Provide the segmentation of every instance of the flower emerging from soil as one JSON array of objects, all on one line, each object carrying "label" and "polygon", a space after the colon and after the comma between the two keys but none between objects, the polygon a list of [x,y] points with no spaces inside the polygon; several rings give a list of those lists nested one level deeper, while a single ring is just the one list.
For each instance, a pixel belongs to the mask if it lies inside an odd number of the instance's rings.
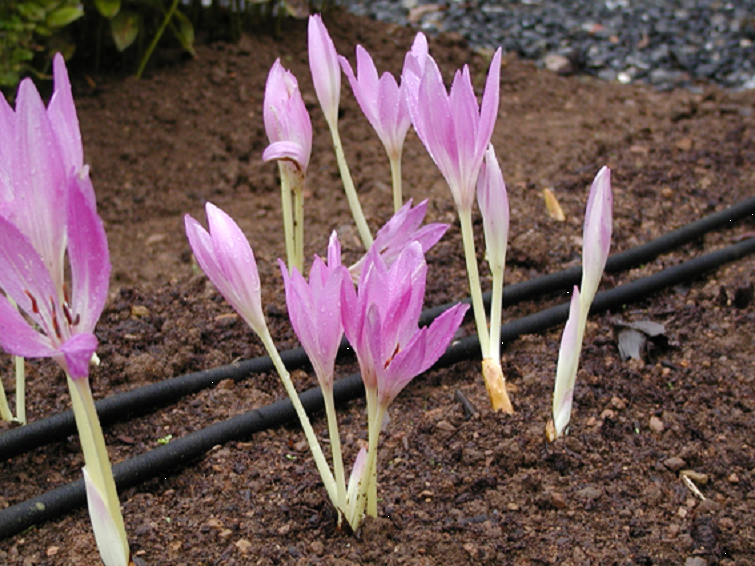
[{"label": "flower emerging from soil", "polygon": [[378,437],[390,403],[413,378],[431,367],[445,351],[462,321],[468,305],[456,305],[442,314],[428,327],[418,329],[418,321],[424,297],[427,269],[421,245],[413,241],[401,253],[389,269],[375,248],[370,251],[356,290],[350,282],[343,284],[341,314],[346,336],[356,352],[366,391],[369,435],[368,458],[354,516],[349,519],[351,523],[358,522],[366,504],[368,514],[376,516],[376,456]]},{"label": "flower emerging from soil", "polygon": [[334,365],[343,333],[341,317],[341,288],[344,281],[350,278],[348,271],[341,263],[341,250],[337,235],[333,231],[328,248],[328,264],[315,256],[308,283],[296,267],[289,273],[283,261],[279,262],[285,286],[286,302],[290,321],[315,370],[324,399],[329,429],[338,503],[336,507],[344,513],[348,507],[342,458],[333,394]]},{"label": "flower emerging from soil", "polygon": [[546,428],[546,435],[549,440],[554,440],[563,434],[570,420],[573,394],[588,314],[602,276],[609,253],[613,219],[612,214],[612,193],[610,179],[610,170],[604,166],[595,177],[589,194],[583,233],[583,271],[581,285],[581,292],[575,287],[570,306],[569,317],[565,326],[559,353],[553,400],[553,418]]},{"label": "flower emerging from soil", "polygon": [[64,59],[59,54],[54,57],[54,93],[47,109],[32,82],[27,79],[20,83],[15,113],[4,101],[0,102],[0,290],[0,345],[13,354],[25,357],[52,357],[65,370],[85,462],[84,473],[92,525],[100,555],[107,566],[126,566],[129,561],[129,549],[119,502],[101,427],[96,413],[88,376],[98,341],[93,332],[107,298],[110,267],[107,241],[103,223],[97,213],[94,191],[83,158],[80,131]]}]

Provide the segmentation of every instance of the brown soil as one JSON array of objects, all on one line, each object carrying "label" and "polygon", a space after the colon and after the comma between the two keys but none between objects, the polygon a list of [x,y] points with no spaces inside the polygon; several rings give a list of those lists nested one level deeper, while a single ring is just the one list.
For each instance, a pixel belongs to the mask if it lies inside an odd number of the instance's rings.
[{"label": "brown soil", "polygon": [[[755,302],[751,299],[755,265],[748,258],[616,312],[592,317],[586,334],[570,436],[550,446],[544,440],[561,329],[521,339],[504,347],[504,363],[517,413],[511,416],[490,413],[476,360],[418,377],[396,400],[380,447],[380,516],[354,535],[336,531],[333,514],[300,431],[292,426],[221,446],[189,466],[120,494],[132,551],[147,564],[193,565],[218,564],[381,564],[745,565],[755,563],[755,391]],[[203,219],[203,202],[211,201],[228,211],[248,234],[257,255],[271,328],[281,350],[297,345],[287,321],[276,257],[284,256],[275,165],[260,162],[266,142],[261,112],[265,78],[276,56],[297,75],[313,118],[315,138],[306,211],[307,255],[324,252],[330,230],[338,230],[349,260],[361,252],[342,191],[326,127],[309,80],[304,22],[287,22],[280,41],[263,35],[198,48],[198,59],[155,70],[145,81],[95,76],[96,88],[73,76],[84,141],[109,239],[114,268],[111,298],[98,327],[103,363],[92,378],[97,398],[181,374],[263,354],[261,345],[192,263],[182,224],[185,212]],[[587,78],[562,78],[510,57],[503,68],[500,117],[493,139],[507,179],[513,215],[507,282],[517,282],[579,263],[582,219],[590,180],[602,164],[613,168],[615,203],[614,251],[622,251],[751,195],[755,174],[755,97],[704,86],[700,94],[607,84]],[[175,438],[284,396],[276,375],[263,375],[235,384],[226,382],[148,415],[110,426],[105,433],[114,462],[151,449],[169,433]],[[430,199],[428,219],[453,224],[447,235],[429,255],[428,307],[468,295],[457,220],[447,186],[413,133],[405,150],[405,184],[409,197]],[[341,133],[370,226],[376,230],[391,214],[389,170],[382,147],[345,86],[342,99]],[[85,509],[0,542],[0,564],[99,564]],[[0,463],[0,508],[12,505],[79,477],[82,460],[76,436]],[[380,69],[398,73],[414,32],[334,12],[325,19],[340,52],[351,55],[359,42],[373,54]],[[32,421],[69,407],[63,375],[50,360],[29,362],[29,414]],[[626,320],[652,320],[666,324],[668,342],[654,346],[644,361],[621,362],[611,320],[620,315]],[[659,270],[754,233],[753,221],[707,237],[604,283],[606,288]],[[488,62],[454,37],[431,39],[431,50],[448,77],[466,62],[481,87]],[[341,427],[348,462],[365,436],[363,401],[341,407]],[[551,187],[566,212],[567,222],[554,222],[545,212],[540,190]],[[505,310],[507,320],[568,299],[562,293]],[[705,474],[702,502],[679,478],[681,468]],[[481,412],[468,420],[453,395],[460,389]],[[300,390],[315,385],[311,373],[296,372]],[[356,370],[352,361],[338,365],[341,376]],[[326,434],[324,418],[315,416],[315,428]],[[3,376],[10,376],[10,363],[3,359]]]}]

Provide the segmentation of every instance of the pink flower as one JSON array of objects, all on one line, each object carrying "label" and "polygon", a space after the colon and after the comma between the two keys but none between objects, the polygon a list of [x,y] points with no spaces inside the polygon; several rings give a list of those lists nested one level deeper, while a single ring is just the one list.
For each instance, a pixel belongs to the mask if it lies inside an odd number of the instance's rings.
[{"label": "pink flower", "polygon": [[503,269],[505,260],[509,228],[509,206],[505,182],[497,159],[491,143],[486,153],[485,159],[478,178],[477,188],[478,204],[482,215],[485,240],[488,251],[488,260],[492,269],[497,268]]},{"label": "pink flower", "polygon": [[302,173],[306,173],[310,157],[312,144],[312,128],[310,118],[302,99],[298,84],[293,74],[285,70],[278,59],[271,68],[266,85],[263,114],[267,134],[271,143],[263,153],[263,160],[286,160],[292,162]]},{"label": "pink flower", "polygon": [[[98,343],[93,331],[106,301],[110,268],[106,236],[102,222],[76,181],[72,179],[72,184],[66,197],[67,214],[62,215],[71,275],[71,293],[69,297],[66,284],[58,286],[48,266],[27,235],[8,219],[0,216],[0,285],[6,296],[0,295],[0,345],[14,355],[25,357],[53,357],[75,379],[88,376],[88,367]],[[13,300],[28,318],[11,305],[9,298]]]},{"label": "pink flower", "polygon": [[481,106],[477,103],[467,65],[456,73],[450,92],[446,91],[439,68],[431,56],[407,55],[404,76],[407,83],[406,93],[408,108],[415,130],[448,183],[457,206],[461,210],[471,210],[478,174],[493,131],[498,110],[501,51],[499,47],[492,59]]},{"label": "pink flower", "polygon": [[398,158],[401,154],[406,134],[411,124],[403,91],[391,74],[386,72],[379,78],[373,59],[365,49],[359,44],[356,49],[357,59],[357,75],[356,77],[349,62],[345,57],[339,56],[341,67],[349,80],[356,98],[362,110],[383,144],[390,158]]},{"label": "pink flower", "polygon": [[343,332],[343,328],[340,315],[341,307],[341,293],[342,279],[349,278],[348,271],[340,263],[340,245],[335,232],[332,232],[328,248],[328,265],[316,256],[310,271],[309,284],[295,267],[290,275],[283,260],[278,260],[284,281],[287,306],[291,323],[315,370],[322,388],[332,390],[335,360]]},{"label": "pink flower", "polygon": [[357,355],[365,388],[377,391],[378,402],[384,409],[413,378],[431,367],[445,351],[462,321],[468,305],[456,305],[437,318],[431,326],[419,329],[418,322],[423,302],[427,268],[419,242],[412,242],[402,252],[389,269],[374,248],[369,253],[356,291],[351,283],[344,282],[342,289],[342,308],[341,315],[346,335]]},{"label": "pink flower", "polygon": [[[90,361],[98,343],[93,331],[107,297],[110,268],[106,236],[102,222],[97,214],[93,190],[83,158],[78,122],[64,61],[58,54],[54,60],[55,90],[47,110],[31,80],[23,80],[19,87],[15,112],[3,101],[0,105],[0,233],[0,287],[6,296],[0,295],[0,345],[12,354],[25,357],[53,357],[74,378],[87,377]],[[67,255],[70,275],[70,293],[65,281]],[[16,310],[7,299],[12,299],[26,316]]]},{"label": "pink flower", "polygon": [[338,61],[338,56],[332,40],[319,14],[309,16],[308,29],[308,48],[310,68],[316,93],[326,119],[332,128],[336,124],[340,99],[341,72]]},{"label": "pink flower", "polygon": [[198,222],[189,215],[185,216],[186,233],[193,252],[200,266],[220,292],[256,333],[260,336],[267,331],[261,304],[261,287],[254,254],[245,235],[231,217],[211,203],[207,203],[206,208],[209,230],[205,230]]},{"label": "pink flower", "polygon": [[[380,255],[387,267],[391,266],[406,246],[415,241],[420,243],[423,255],[438,242],[447,229],[449,225],[438,223],[432,223],[420,228],[420,225],[424,219],[427,208],[427,199],[412,209],[412,200],[408,201],[378,232],[372,246]],[[353,278],[357,281],[368,257],[367,253],[348,269]]]},{"label": "pink flower", "polygon": [[610,169],[604,166],[597,174],[591,187],[586,210],[583,234],[583,277],[581,287],[583,297],[582,302],[587,304],[588,309],[598,288],[609,254],[613,220],[612,213],[613,202],[610,178],[611,174]]}]

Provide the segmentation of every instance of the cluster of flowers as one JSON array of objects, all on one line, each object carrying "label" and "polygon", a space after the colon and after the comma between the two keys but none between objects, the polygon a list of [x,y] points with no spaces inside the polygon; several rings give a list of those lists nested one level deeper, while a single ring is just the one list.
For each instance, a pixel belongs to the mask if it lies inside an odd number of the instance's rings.
[{"label": "cluster of flowers", "polygon": [[[279,260],[291,323],[315,370],[324,396],[332,454],[332,471],[273,342],[263,314],[260,281],[252,248],[234,219],[209,202],[206,207],[208,230],[187,214],[185,230],[198,263],[220,291],[262,340],[294,405],[326,490],[340,518],[356,529],[366,515],[377,516],[377,452],[379,436],[390,404],[413,378],[431,367],[444,354],[469,307],[456,304],[423,329],[418,326],[427,276],[426,251],[440,239],[448,226],[434,223],[421,227],[428,203],[402,203],[401,154],[407,131],[412,125],[448,183],[459,214],[474,314],[483,358],[482,373],[494,408],[513,413],[500,364],[501,302],[509,220],[508,199],[501,169],[490,141],[498,111],[501,50],[494,52],[481,104],[477,103],[467,66],[456,73],[450,92],[445,88],[438,65],[430,55],[424,35],[418,34],[405,61],[400,84],[388,73],[379,77],[369,53],[357,46],[357,74],[337,52],[319,16],[309,20],[310,65],[316,92],[330,129],[342,179],[367,254],[349,269],[342,264],[338,235],[331,234],[326,261],[315,256],[307,282],[303,274],[303,192],[312,145],[312,126],[294,76],[275,61],[266,84],[264,118],[270,143],[262,158],[279,162],[287,264]],[[106,566],[129,564],[129,549],[107,452],[87,379],[98,343],[93,331],[106,299],[110,268],[106,237],[83,156],[78,122],[63,58],[57,55],[54,64],[55,91],[47,109],[30,81],[20,84],[15,111],[0,98],[0,296],[0,346],[21,357],[53,357],[66,372],[85,459],[84,475],[95,538]],[[597,175],[590,192],[584,229],[584,264],[581,291],[575,286],[559,357],[550,436],[554,439],[564,432],[569,422],[574,384],[586,319],[606,262],[612,225],[610,171],[604,167]],[[361,107],[383,143],[391,163],[395,215],[373,239],[363,215],[342,148],[337,124],[341,69],[346,74]],[[344,334],[356,353],[366,391],[368,443],[357,455],[348,482],[345,476],[333,396],[335,357]],[[475,195],[482,214],[487,258],[494,282],[490,326],[484,309],[472,230],[472,211]]]}]

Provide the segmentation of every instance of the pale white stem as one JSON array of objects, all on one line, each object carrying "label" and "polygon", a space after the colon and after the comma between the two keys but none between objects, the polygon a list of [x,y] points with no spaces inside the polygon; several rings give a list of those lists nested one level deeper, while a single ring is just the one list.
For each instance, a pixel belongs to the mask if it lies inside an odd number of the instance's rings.
[{"label": "pale white stem", "polygon": [[1,378],[0,380],[0,418],[5,421],[13,421],[13,416],[10,409],[4,387]]},{"label": "pale white stem", "polygon": [[[332,389],[325,388],[321,388],[323,395],[328,423],[336,486],[336,491],[338,503],[338,508],[343,514],[347,513],[346,486],[341,447]],[[339,513],[339,524],[342,516]]]},{"label": "pale white stem", "polygon": [[472,304],[478,337],[480,344],[483,358],[489,358],[490,349],[486,315],[485,311],[476,256],[472,226],[471,210],[465,210],[459,209],[458,212],[460,220],[461,226],[463,245],[470,288],[470,292],[472,299]]},{"label": "pale white stem", "polygon": [[111,518],[121,540],[122,548],[128,549],[128,543],[122,514],[102,429],[96,411],[88,378],[73,379],[67,375],[67,381],[72,401],[73,410],[84,457],[85,465],[92,481],[104,498]]},{"label": "pale white stem", "polygon": [[294,231],[295,264],[300,272],[303,273],[304,258],[303,243],[304,211],[303,197],[304,191],[304,185],[305,181],[303,177],[296,175],[292,184],[292,189],[294,197],[294,213],[293,217]]},{"label": "pale white stem", "polygon": [[370,249],[373,243],[373,239],[366,221],[358,196],[356,192],[343,149],[337,124],[328,122],[336,155],[339,169],[349,205],[360,237],[366,250]]},{"label": "pale white stem", "polygon": [[[378,444],[379,436],[382,422],[387,408],[377,404],[373,417],[370,421],[368,435],[368,457],[361,485],[358,493],[356,509],[354,517],[358,524],[364,512],[368,497],[368,492],[373,484],[375,485],[374,490],[376,496],[376,467]],[[377,504],[375,496],[374,507],[374,512],[370,513],[368,508],[368,515],[377,516],[376,508]]]},{"label": "pale white stem", "polygon": [[19,423],[23,424],[27,423],[25,400],[25,358],[21,356],[14,356],[15,366],[16,388],[16,418]]},{"label": "pale white stem", "polygon": [[281,205],[284,228],[284,236],[288,268],[290,272],[296,264],[296,260],[294,222],[292,208],[290,173],[287,168],[287,166],[284,162],[278,161],[281,185]]},{"label": "pale white stem", "polygon": [[261,340],[275,366],[287,393],[293,405],[298,417],[315,462],[329,497],[334,506],[338,509],[338,498],[335,480],[322,451],[320,445],[288,372],[272,340],[268,329],[265,325],[259,334]]},{"label": "pale white stem", "polygon": [[402,184],[402,176],[401,153],[400,151],[397,156],[390,156],[390,161],[392,181],[394,213],[397,213],[403,205]]}]

